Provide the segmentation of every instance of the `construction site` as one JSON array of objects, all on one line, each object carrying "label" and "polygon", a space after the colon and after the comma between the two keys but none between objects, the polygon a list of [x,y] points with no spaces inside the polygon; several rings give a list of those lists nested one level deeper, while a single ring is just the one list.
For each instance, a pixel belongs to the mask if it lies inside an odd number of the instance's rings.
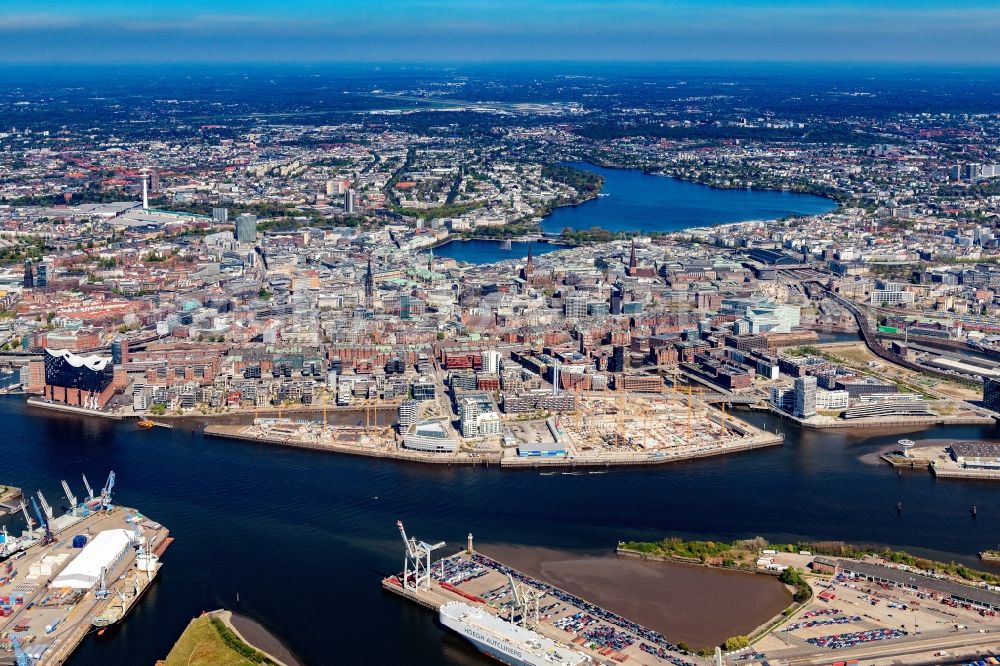
[{"label": "construction site", "polygon": [[433,454],[405,450],[398,446],[391,420],[375,402],[367,401],[356,411],[363,412],[362,423],[358,425],[331,424],[332,409],[328,409],[324,400],[321,420],[297,419],[282,416],[280,410],[276,417],[256,417],[251,424],[233,425],[208,425],[203,432],[209,437],[240,440],[341,453],[379,457],[392,457],[428,461],[440,461],[440,457]]},{"label": "construction site", "polygon": [[545,582],[532,577],[476,551],[470,533],[464,551],[433,561],[433,553],[445,547],[444,542],[430,544],[408,536],[402,522],[397,522],[404,545],[403,572],[383,579],[383,589],[437,612],[442,625],[465,639],[475,648],[507,663],[526,664],[610,664],[614,663],[694,665],[710,662],[678,647],[661,634]]},{"label": "construction site", "polygon": [[689,386],[663,393],[578,393],[576,412],[550,420],[551,443],[519,448],[517,452],[505,451],[502,466],[579,465],[617,465],[662,463],[736,452],[782,444],[782,437],[759,429],[728,413],[724,401],[713,407]]},{"label": "construction site", "polygon": [[[452,427],[447,416],[440,416],[436,435],[449,445],[438,450],[418,450],[406,436],[397,435],[383,405],[368,400],[358,407],[360,425],[332,424],[333,410],[322,409],[322,420],[285,417],[281,415],[255,418],[251,424],[206,426],[206,436],[341,453],[432,463],[484,465],[495,464],[505,468],[653,465],[752,450],[782,444],[783,436],[756,428],[727,412],[725,401],[712,406],[699,389],[688,386],[659,393],[577,392],[574,412],[531,419],[504,418],[502,440],[492,445],[461,443],[457,429]],[[440,407],[436,401],[429,403],[424,415],[431,415]]]},{"label": "construction site", "polygon": [[4,530],[3,555],[7,559],[0,567],[0,663],[22,666],[62,664],[69,658],[83,639],[92,632],[102,633],[125,618],[152,584],[160,567],[159,557],[172,541],[166,528],[142,515],[137,510],[114,505],[111,499],[116,475],[111,471],[103,488],[95,493],[84,475],[85,498],[78,500],[65,480],[61,484],[70,508],[66,513],[57,516],[41,491],[30,498],[32,513],[23,501],[19,506],[27,526],[19,537],[10,537]]}]

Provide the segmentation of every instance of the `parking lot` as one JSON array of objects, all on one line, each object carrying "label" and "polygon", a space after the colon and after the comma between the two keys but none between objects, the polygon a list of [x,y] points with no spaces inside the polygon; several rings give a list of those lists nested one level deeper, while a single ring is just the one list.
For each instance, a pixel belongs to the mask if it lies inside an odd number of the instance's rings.
[{"label": "parking lot", "polygon": [[[787,622],[754,646],[763,656],[760,660],[775,663],[802,658],[812,654],[818,659],[829,658],[831,663],[840,659],[839,654],[843,651],[868,647],[877,648],[941,639],[947,641],[969,636],[971,642],[985,639],[987,633],[1000,632],[1000,621],[996,616],[984,615],[977,611],[944,603],[939,599],[912,590],[839,576],[828,582],[813,580],[815,599]],[[828,599],[817,598],[822,592]]]}]

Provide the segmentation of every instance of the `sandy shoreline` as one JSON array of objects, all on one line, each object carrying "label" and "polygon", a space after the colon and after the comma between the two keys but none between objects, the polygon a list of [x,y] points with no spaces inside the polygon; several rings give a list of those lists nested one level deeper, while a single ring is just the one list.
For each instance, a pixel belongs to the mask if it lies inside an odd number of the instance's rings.
[{"label": "sandy shoreline", "polygon": [[259,623],[245,616],[232,613],[230,620],[233,626],[250,645],[275,658],[287,666],[304,666],[304,663],[300,660],[283,644],[279,638]]},{"label": "sandy shoreline", "polygon": [[484,545],[476,549],[493,558],[664,634],[671,641],[684,642],[696,649],[715,645],[734,635],[747,634],[767,622],[791,603],[791,595],[776,579],[758,575],[669,562],[651,562],[608,555],[584,555],[544,548],[502,545]]}]

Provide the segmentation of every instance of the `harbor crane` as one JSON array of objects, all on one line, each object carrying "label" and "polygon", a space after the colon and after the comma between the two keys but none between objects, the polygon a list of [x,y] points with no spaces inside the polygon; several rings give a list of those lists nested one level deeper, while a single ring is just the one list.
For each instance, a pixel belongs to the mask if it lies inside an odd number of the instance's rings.
[{"label": "harbor crane", "polygon": [[23,499],[20,503],[20,509],[23,514],[25,520],[27,525],[27,531],[30,532],[34,529],[35,522],[30,516],[28,512],[27,507]]},{"label": "harbor crane", "polygon": [[39,521],[40,525],[44,528],[45,534],[45,544],[51,543],[54,540],[49,523],[34,497],[32,497],[31,500],[33,509]]},{"label": "harbor crane", "polygon": [[[398,520],[397,525],[405,546],[404,568],[403,575],[403,588],[415,591],[419,589],[429,590],[431,581],[431,552],[446,546],[444,541],[435,544],[431,544],[408,537],[402,521]],[[413,580],[411,585],[411,570]]]},{"label": "harbor crane", "polygon": [[48,521],[52,520],[54,516],[53,510],[51,506],[47,501],[40,490],[37,493],[38,499]]},{"label": "harbor crane", "polygon": [[78,507],[78,502],[76,496],[72,492],[66,480],[62,480],[61,482],[66,498],[69,503],[70,510],[76,515]]},{"label": "harbor crane", "polygon": [[145,546],[147,541],[144,530],[141,524],[141,518],[138,513],[133,516],[132,521],[133,529],[130,538],[133,544],[137,546],[140,554],[145,552]]},{"label": "harbor crane", "polygon": [[100,497],[101,503],[101,507],[105,509],[109,509],[111,505],[111,496],[113,488],[115,484],[115,472],[112,470],[109,474],[108,478],[104,487],[101,491]]},{"label": "harbor crane", "polygon": [[101,574],[98,588],[94,595],[99,599],[103,599],[109,596],[109,592],[107,588],[106,577],[106,567],[101,567]]},{"label": "harbor crane", "polygon": [[94,493],[85,475],[86,474],[82,474],[83,483],[87,492],[87,496],[88,500],[94,500]]},{"label": "harbor crane", "polygon": [[539,597],[537,592],[517,583],[512,574],[508,572],[507,576],[511,593],[511,603],[509,620],[513,623],[529,628],[537,627],[539,612]]},{"label": "harbor crane", "polygon": [[16,666],[31,666],[35,661],[26,653],[24,651],[19,640],[19,634],[12,634],[10,636],[14,653],[14,662]]}]

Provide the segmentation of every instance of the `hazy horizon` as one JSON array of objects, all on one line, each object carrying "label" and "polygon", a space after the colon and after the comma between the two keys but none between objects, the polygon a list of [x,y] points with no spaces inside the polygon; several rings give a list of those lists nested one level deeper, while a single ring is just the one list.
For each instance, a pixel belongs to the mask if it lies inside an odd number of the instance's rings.
[{"label": "hazy horizon", "polygon": [[831,2],[710,0],[600,2],[593,0],[552,0],[543,3],[514,0],[502,4],[483,0],[416,0],[404,3],[381,0],[304,1],[281,4],[222,0],[211,5],[185,0],[165,4],[139,0],[126,5],[108,0],[96,0],[85,5],[69,0],[52,0],[40,4],[14,0],[0,9],[0,61],[7,63],[99,63],[140,62],[297,63],[598,62],[728,62],[735,61],[835,63],[1000,64],[1000,5],[979,0],[956,5],[935,0],[838,0]]}]

